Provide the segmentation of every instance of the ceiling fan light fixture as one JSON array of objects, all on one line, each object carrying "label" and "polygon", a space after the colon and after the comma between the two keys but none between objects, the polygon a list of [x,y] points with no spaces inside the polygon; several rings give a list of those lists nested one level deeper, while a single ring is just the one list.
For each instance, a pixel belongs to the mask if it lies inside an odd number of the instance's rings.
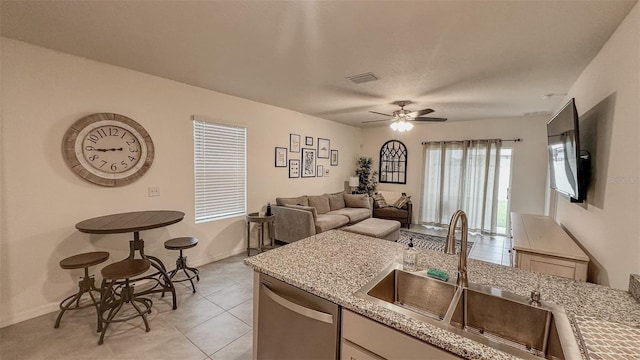
[{"label": "ceiling fan light fixture", "polygon": [[413,124],[402,119],[401,120],[394,122],[390,125],[391,129],[395,131],[402,132],[408,131],[412,129],[413,128]]}]

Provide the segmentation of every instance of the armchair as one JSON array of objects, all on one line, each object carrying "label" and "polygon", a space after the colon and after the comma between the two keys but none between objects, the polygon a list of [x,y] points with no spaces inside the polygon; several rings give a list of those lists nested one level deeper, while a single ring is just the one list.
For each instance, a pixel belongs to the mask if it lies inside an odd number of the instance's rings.
[{"label": "armchair", "polygon": [[[405,225],[410,228],[412,220],[412,204],[410,199],[400,208],[395,207],[394,205],[401,196],[406,197],[406,193],[392,192],[380,191],[374,196],[373,213],[373,217],[377,218],[400,221],[401,225]],[[381,196],[383,201],[376,200],[376,198],[380,199],[379,196]]]}]

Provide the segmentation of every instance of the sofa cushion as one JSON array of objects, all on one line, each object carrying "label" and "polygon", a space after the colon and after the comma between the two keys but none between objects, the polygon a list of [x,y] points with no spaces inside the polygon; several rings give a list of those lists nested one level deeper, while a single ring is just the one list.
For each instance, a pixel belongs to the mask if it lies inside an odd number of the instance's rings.
[{"label": "sofa cushion", "polygon": [[328,194],[330,210],[331,211],[342,209],[346,207],[345,201],[344,198],[344,192],[338,192],[340,193]]},{"label": "sofa cushion", "polygon": [[369,196],[366,194],[344,194],[344,198],[346,207],[355,208],[365,208],[369,209],[370,207]]},{"label": "sofa cushion", "polygon": [[334,214],[318,214],[317,220],[315,224],[316,233],[320,233],[329,230],[337,228],[345,225],[349,223],[349,219],[347,216]]},{"label": "sofa cushion", "polygon": [[353,224],[363,220],[371,217],[371,210],[364,208],[345,208],[340,209],[331,211],[327,214],[333,215],[334,214],[347,216],[349,219],[349,224]]},{"label": "sofa cushion", "polygon": [[315,207],[299,205],[284,204],[285,207],[294,208],[311,212],[313,216],[314,224],[317,220],[317,215],[318,217],[317,211]]},{"label": "sofa cushion", "polygon": [[312,196],[308,196],[309,206],[315,207],[318,213],[319,214],[324,214],[330,211],[329,198],[330,197],[326,194],[322,194],[324,195]]},{"label": "sofa cushion", "polygon": [[299,196],[301,197],[281,198],[276,198],[276,204],[280,206],[283,206],[288,204],[291,205],[298,205],[309,206],[308,196]]}]

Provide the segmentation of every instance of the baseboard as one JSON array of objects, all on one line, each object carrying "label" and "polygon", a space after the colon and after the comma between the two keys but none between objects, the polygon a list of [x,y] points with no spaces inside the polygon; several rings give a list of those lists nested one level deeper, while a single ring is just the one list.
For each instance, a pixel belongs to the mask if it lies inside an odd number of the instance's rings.
[{"label": "baseboard", "polygon": [[[0,319],[0,328],[2,328],[34,318],[43,315],[59,310],[59,302],[54,302],[41,305],[34,308],[11,315],[10,314],[5,318]],[[227,258],[245,252],[247,248],[241,247],[242,248],[237,248],[227,252],[197,259],[190,259],[190,265],[196,267],[208,264],[209,263]],[[53,328],[53,321],[51,325]]]},{"label": "baseboard", "polygon": [[[44,304],[31,309],[14,314],[0,320],[0,328],[2,328],[34,318],[43,315],[59,310],[59,302],[54,302],[52,303]],[[51,327],[53,328],[54,323],[52,320]]]},{"label": "baseboard", "polygon": [[189,258],[189,265],[196,267],[208,264],[212,262],[218,261],[236,255],[246,252],[246,248],[242,247],[243,248],[237,248],[230,251],[219,254],[214,255],[196,259]]}]

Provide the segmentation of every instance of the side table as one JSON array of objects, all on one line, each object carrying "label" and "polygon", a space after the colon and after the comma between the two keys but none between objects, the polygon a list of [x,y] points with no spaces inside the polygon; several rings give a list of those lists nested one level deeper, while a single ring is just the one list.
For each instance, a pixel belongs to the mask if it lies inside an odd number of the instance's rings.
[{"label": "side table", "polygon": [[[251,255],[250,254],[250,250],[253,249],[263,252],[263,248],[273,248],[275,244],[273,236],[273,227],[272,225],[275,219],[275,215],[271,215],[267,216],[262,213],[254,212],[255,213],[250,213],[246,216],[247,228],[247,256]],[[251,241],[250,243],[251,238],[250,234],[251,227],[251,223],[255,223],[260,226],[258,237],[258,245],[254,248],[250,247]],[[264,225],[267,224],[268,232],[272,243],[268,246],[264,245]]]}]

